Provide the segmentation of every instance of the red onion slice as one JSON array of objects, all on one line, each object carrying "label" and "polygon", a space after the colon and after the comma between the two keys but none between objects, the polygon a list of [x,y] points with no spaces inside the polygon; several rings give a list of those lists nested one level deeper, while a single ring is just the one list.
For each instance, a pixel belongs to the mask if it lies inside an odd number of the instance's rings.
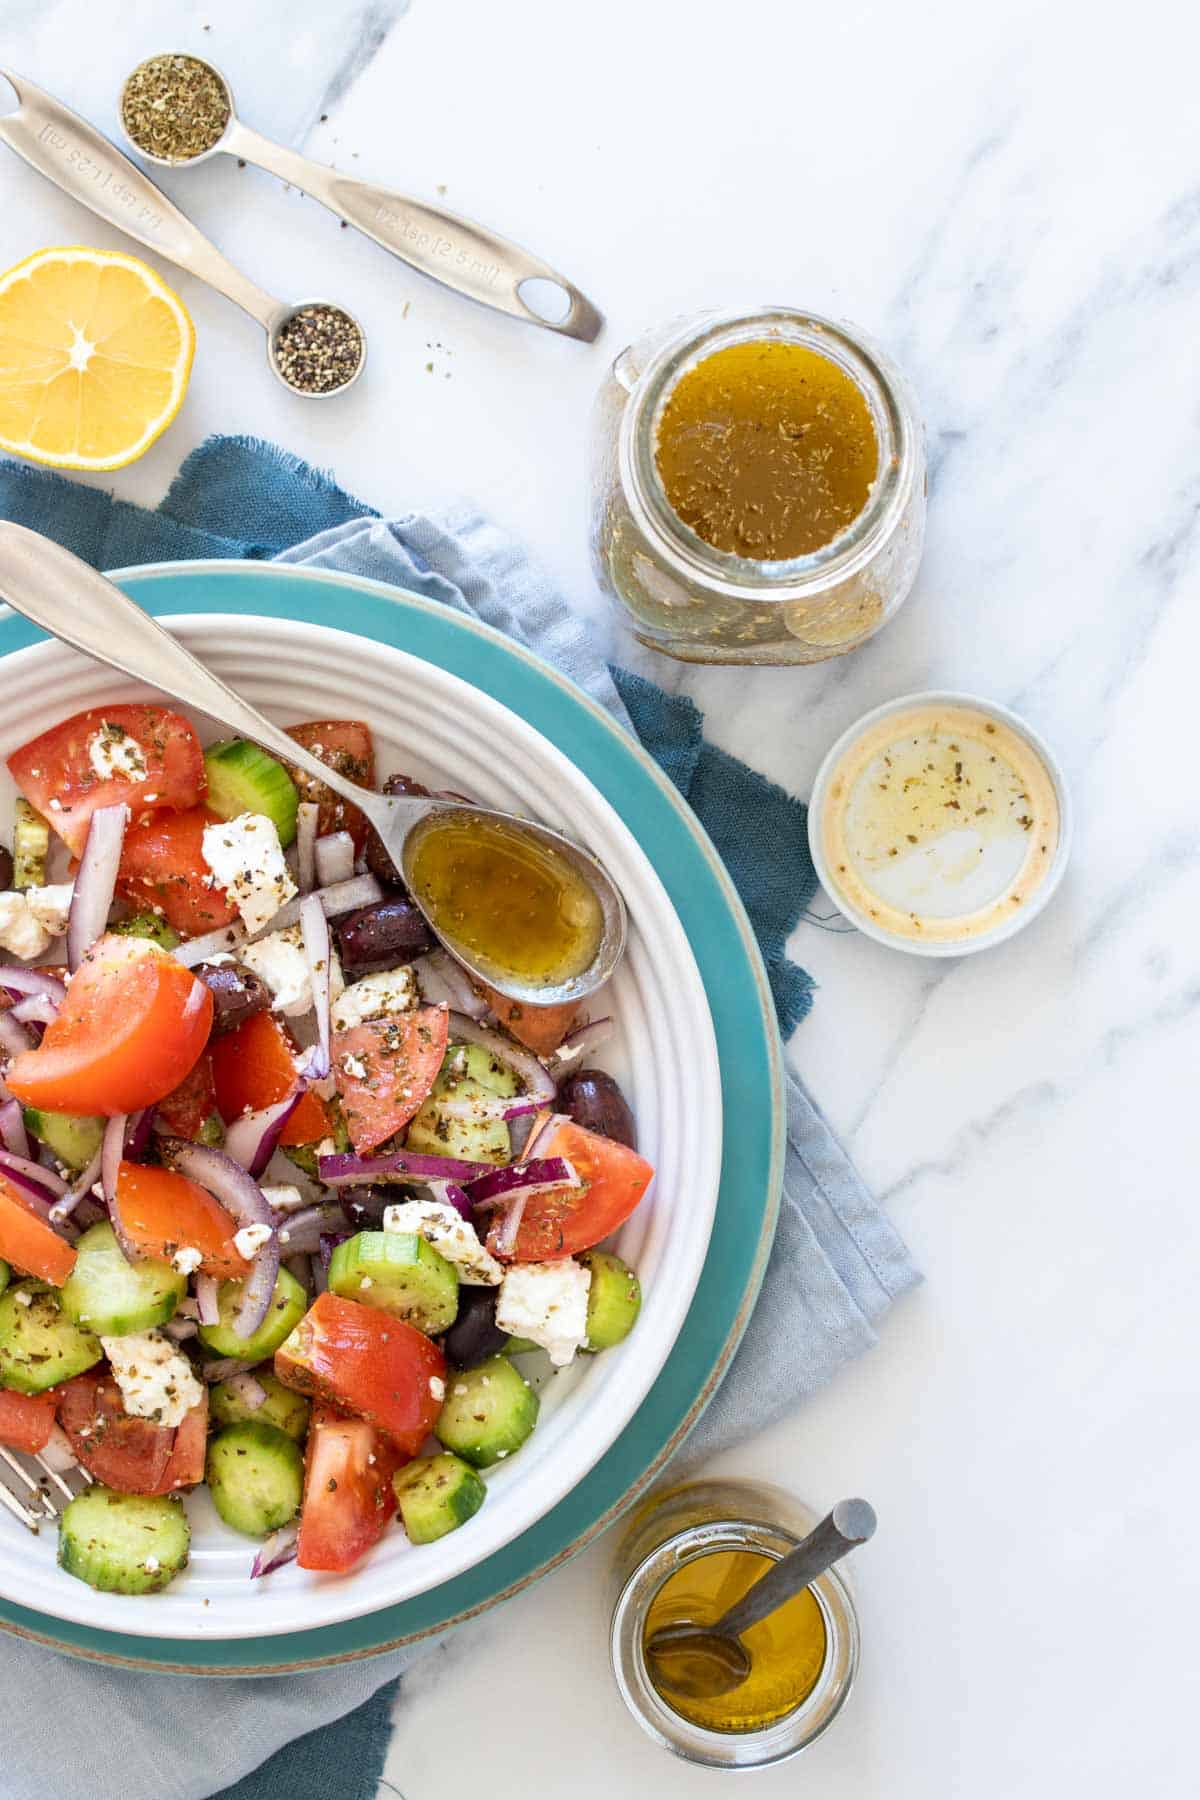
[{"label": "red onion slice", "polygon": [[14,1020],[22,1024],[38,1024],[44,1026],[53,1022],[58,1017],[58,1007],[48,995],[38,994],[25,997],[11,1008],[11,1015]]},{"label": "red onion slice", "polygon": [[312,802],[302,802],[298,805],[296,827],[297,873],[298,886],[302,895],[309,894],[316,884],[316,863],[315,850],[319,812],[319,804]]},{"label": "red onion slice", "polygon": [[93,1158],[68,1189],[66,1193],[51,1209],[50,1222],[58,1226],[73,1215],[101,1177],[102,1163],[102,1149]]},{"label": "red onion slice", "polygon": [[522,1192],[527,1196],[564,1187],[579,1187],[583,1183],[570,1163],[559,1156],[494,1169],[466,1185],[467,1196],[474,1208],[493,1206]]},{"label": "red onion slice", "polygon": [[204,1187],[235,1219],[239,1227],[255,1223],[274,1225],[273,1213],[260,1187],[247,1170],[225,1153],[212,1147],[176,1138],[160,1139],[164,1159],[168,1165]]},{"label": "red onion slice", "polygon": [[472,1208],[471,1203],[464,1189],[455,1182],[439,1179],[428,1182],[430,1193],[436,1201],[453,1209],[463,1218],[469,1222],[472,1218]]},{"label": "red onion slice", "polygon": [[44,995],[60,1006],[66,994],[66,985],[61,979],[37,969],[12,964],[0,966],[0,987],[13,995]]},{"label": "red onion slice", "polygon": [[243,1283],[241,1297],[232,1324],[234,1335],[241,1339],[250,1339],[262,1324],[269,1309],[279,1275],[281,1258],[277,1235],[273,1231],[271,1236],[257,1251],[250,1265],[248,1274]]},{"label": "red onion slice", "polygon": [[186,941],[177,946],[173,953],[176,959],[190,968],[215,956],[233,954],[246,938],[245,927],[238,923],[234,923]]},{"label": "red onion slice", "polygon": [[515,1247],[526,1206],[532,1190],[523,1190],[515,1194],[501,1223],[494,1242],[494,1249],[497,1256],[508,1257]]},{"label": "red onion slice", "polygon": [[129,808],[123,803],[97,808],[91,815],[87,836],[75,880],[67,927],[67,948],[68,966],[73,971],[78,968],[85,954],[105,932],[114,896]]},{"label": "red onion slice", "polygon": [[[328,921],[322,909],[319,895],[311,894],[304,897],[300,906],[300,920],[304,949],[311,981],[320,1057],[310,1060],[309,1066],[313,1078],[320,1081],[330,1074],[331,1015],[331,969],[332,947]],[[347,837],[353,855],[353,843],[348,834],[342,834]]]},{"label": "red onion slice", "polygon": [[305,1084],[299,1081],[293,1091],[282,1100],[269,1107],[243,1115],[232,1123],[227,1131],[224,1146],[225,1154],[256,1178],[264,1172],[274,1153],[283,1130],[305,1093]]},{"label": "red onion slice", "polygon": [[474,989],[466,973],[444,948],[438,947],[417,960],[413,965],[424,1001],[433,1004],[444,1003],[450,1008],[476,1020],[482,1020],[488,1011],[488,1004]]},{"label": "red onion slice", "polygon": [[205,1383],[211,1385],[250,1371],[259,1366],[259,1363],[237,1358],[220,1358],[197,1365],[197,1372]]},{"label": "red onion slice", "polygon": [[197,1335],[198,1327],[196,1321],[186,1318],[175,1317],[165,1323],[161,1328],[166,1336],[176,1343],[187,1341]]},{"label": "red onion slice", "polygon": [[31,1159],[8,1150],[0,1150],[0,1173],[22,1181],[23,1186],[40,1190],[49,1201],[63,1196],[68,1190],[68,1183],[54,1171]]},{"label": "red onion slice", "polygon": [[198,1320],[201,1325],[210,1326],[219,1323],[218,1286],[216,1278],[210,1275],[201,1273],[195,1276],[195,1291]]},{"label": "red onion slice", "polygon": [[267,1391],[251,1373],[241,1373],[228,1378],[228,1385],[233,1394],[251,1411],[257,1411],[267,1401]]},{"label": "red onion slice", "polygon": [[354,840],[349,832],[339,831],[317,838],[315,846],[315,860],[318,883],[322,889],[350,880],[354,874],[355,853]]},{"label": "red onion slice", "polygon": [[278,1237],[281,1253],[289,1256],[318,1254],[321,1237],[340,1231],[344,1224],[344,1216],[340,1205],[311,1206],[302,1212],[283,1216],[278,1227]]},{"label": "red onion slice", "polygon": [[552,1101],[556,1092],[556,1084],[539,1059],[532,1053],[505,1036],[458,1011],[451,1011],[449,1019],[450,1041],[477,1044],[512,1069],[522,1081],[530,1098],[544,1102]]},{"label": "red onion slice", "polygon": [[149,1107],[129,1116],[127,1124],[125,1142],[125,1156],[127,1160],[136,1160],[142,1155],[149,1141],[156,1122],[154,1107]]},{"label": "red onion slice", "polygon": [[541,1102],[533,1099],[515,1099],[498,1096],[487,1098],[478,1096],[464,1100],[446,1099],[437,1101],[438,1112],[445,1117],[469,1121],[507,1121],[539,1112]]},{"label": "red onion slice", "polygon": [[599,1019],[589,1020],[574,1028],[547,1060],[547,1066],[552,1075],[559,1076],[563,1070],[581,1062],[583,1058],[598,1049],[614,1035],[615,1025],[610,1015]]},{"label": "red onion slice", "polygon": [[[341,883],[318,890],[323,912],[327,918],[334,918],[360,907],[374,904],[384,897],[384,888],[373,875],[363,874]],[[300,918],[301,896],[297,896],[287,902],[259,932],[255,934],[255,939],[296,924]]]},{"label": "red onion slice", "polygon": [[266,1539],[255,1557],[251,1570],[251,1579],[259,1579],[295,1560],[298,1549],[298,1534],[295,1527],[287,1527],[279,1530]]},{"label": "red onion slice", "polygon": [[0,1012],[0,1049],[9,1057],[15,1057],[34,1047],[34,1036],[12,1017],[11,1011]]},{"label": "red onion slice", "polygon": [[330,1187],[348,1186],[398,1176],[417,1181],[441,1178],[465,1183],[486,1173],[493,1165],[467,1160],[399,1151],[379,1156],[362,1157],[343,1152],[318,1158],[319,1181]]},{"label": "red onion slice", "polygon": [[114,1115],[108,1119],[105,1126],[101,1149],[101,1182],[104,1200],[115,1237],[123,1256],[128,1263],[135,1264],[142,1259],[142,1254],[127,1233],[121,1216],[117,1190],[120,1165],[124,1157],[126,1133],[129,1122],[127,1115]]},{"label": "red onion slice", "polygon": [[0,1103],[0,1139],[8,1152],[31,1162],[31,1148],[24,1122],[22,1106],[15,1098],[9,1098]]}]

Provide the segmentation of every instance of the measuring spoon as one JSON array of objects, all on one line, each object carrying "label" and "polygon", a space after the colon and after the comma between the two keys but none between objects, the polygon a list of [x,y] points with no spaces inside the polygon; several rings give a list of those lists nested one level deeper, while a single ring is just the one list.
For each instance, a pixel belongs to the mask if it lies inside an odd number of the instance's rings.
[{"label": "measuring spoon", "polygon": [[[0,116],[0,138],[30,165],[74,199],[136,241],[200,279],[249,314],[266,331],[268,365],[289,392],[305,398],[324,399],[344,392],[361,374],[366,358],[366,335],[358,321],[340,303],[318,300],[289,303],[278,299],[249,280],[123,153],[84,119],[25,78],[1,67],[0,74],[14,90],[20,103],[17,111]],[[304,307],[333,306],[353,321],[362,340],[362,353],[355,371],[338,387],[316,393],[288,382],[276,358],[281,331]]]},{"label": "measuring spoon", "polygon": [[[186,158],[166,159],[144,149],[130,134],[124,123],[126,90],[138,70],[159,59],[153,56],[137,66],[122,88],[119,110],[127,140],[146,160],[164,167],[190,166],[222,152],[250,162],[303,191],[409,266],[478,302],[532,324],[588,343],[596,340],[604,320],[594,305],[562,274],[517,245],[460,216],[396,192],[344,174],[278,144],[253,130],[237,117],[229,81],[210,61],[187,52],[162,52],[160,56],[177,55],[205,67],[222,86],[228,106],[228,121],[220,138],[208,148]],[[547,294],[548,287],[567,308],[559,318],[540,312],[529,301]]]}]

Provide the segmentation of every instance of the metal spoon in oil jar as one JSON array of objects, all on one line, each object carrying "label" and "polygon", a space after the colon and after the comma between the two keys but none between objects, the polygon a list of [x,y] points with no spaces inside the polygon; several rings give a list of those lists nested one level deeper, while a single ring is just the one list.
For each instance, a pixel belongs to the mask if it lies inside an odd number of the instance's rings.
[{"label": "metal spoon in oil jar", "polygon": [[877,1520],[873,1508],[863,1499],[841,1501],[803,1541],[777,1561],[736,1604],[709,1626],[685,1622],[662,1627],[645,1644],[645,1656],[656,1687],[694,1699],[714,1699],[739,1687],[750,1673],[752,1659],[740,1637],[809,1586],[851,1550],[874,1535]]},{"label": "metal spoon in oil jar", "polygon": [[[188,53],[165,52],[145,60],[132,71],[121,90],[120,113],[126,137],[140,155],[160,166],[190,165],[222,152],[256,165],[306,193],[409,266],[484,305],[559,334],[592,343],[604,324],[599,310],[561,273],[519,246],[459,215],[325,166],[261,135],[236,116],[230,83],[212,63]],[[175,95],[195,95],[210,125],[185,137],[171,132],[171,111]]]},{"label": "metal spoon in oil jar", "polygon": [[[190,712],[205,714],[323,784],[360,810],[376,830],[433,932],[462,965],[507,997],[526,1004],[547,1005],[585,998],[610,977],[625,949],[626,913],[621,895],[598,861],[566,836],[518,816],[436,796],[389,796],[359,787],[311,755],[205,667],[183,645],[110,581],[59,545],[26,527],[0,520],[0,597],[60,641],[170,696]],[[454,882],[444,880],[447,858],[427,855],[441,840],[469,828],[474,845],[491,846],[495,861],[511,858],[509,889],[519,903],[514,907],[503,897],[481,907],[484,913],[524,915],[525,905],[515,888],[522,867],[533,867],[539,880],[561,883],[565,908],[578,927],[556,970],[535,959],[504,961],[503,954],[490,955],[477,918],[464,914],[465,900],[488,897],[468,857],[468,892],[456,902]]]}]

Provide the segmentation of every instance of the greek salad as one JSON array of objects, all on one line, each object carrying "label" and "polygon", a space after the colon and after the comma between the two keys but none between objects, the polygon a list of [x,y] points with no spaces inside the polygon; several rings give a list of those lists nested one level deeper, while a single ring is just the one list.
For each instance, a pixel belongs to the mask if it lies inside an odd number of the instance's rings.
[{"label": "greek salad", "polygon": [[[523,1007],[476,983],[434,940],[366,819],[325,787],[243,739],[203,746],[185,716],[145,703],[92,709],[61,722],[7,759],[18,792],[11,849],[0,847],[0,1443],[90,1478],[61,1518],[58,1560],[67,1572],[103,1591],[142,1596],[165,1588],[189,1560],[188,1490],[205,1484],[225,1524],[261,1543],[250,1569],[256,1579],[294,1559],[305,1570],[346,1572],[398,1521],[415,1545],[463,1526],[486,1500],[485,1472],[519,1451],[538,1423],[535,1352],[556,1368],[619,1343],[634,1327],[641,1300],[637,1274],[603,1244],[641,1202],[653,1177],[618,1083],[590,1060],[611,1026],[570,1006]],[[323,719],[289,731],[320,761],[373,788],[375,748],[365,723]],[[390,777],[385,792],[427,792],[406,776]]]}]

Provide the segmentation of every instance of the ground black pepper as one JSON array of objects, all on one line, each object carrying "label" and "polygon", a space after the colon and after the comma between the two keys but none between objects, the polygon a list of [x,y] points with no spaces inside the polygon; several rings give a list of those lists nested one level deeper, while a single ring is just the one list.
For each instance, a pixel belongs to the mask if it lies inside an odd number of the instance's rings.
[{"label": "ground black pepper", "polygon": [[122,125],[135,145],[146,153],[171,162],[186,162],[214,147],[224,132],[231,114],[229,96],[219,76],[203,60],[179,54],[163,54],[140,63],[126,82],[121,101]]},{"label": "ground black pepper", "polygon": [[362,360],[364,347],[362,333],[353,319],[338,307],[320,303],[302,307],[287,320],[277,333],[274,345],[275,364],[283,379],[297,391],[310,394],[329,393],[347,384],[357,372]]}]

